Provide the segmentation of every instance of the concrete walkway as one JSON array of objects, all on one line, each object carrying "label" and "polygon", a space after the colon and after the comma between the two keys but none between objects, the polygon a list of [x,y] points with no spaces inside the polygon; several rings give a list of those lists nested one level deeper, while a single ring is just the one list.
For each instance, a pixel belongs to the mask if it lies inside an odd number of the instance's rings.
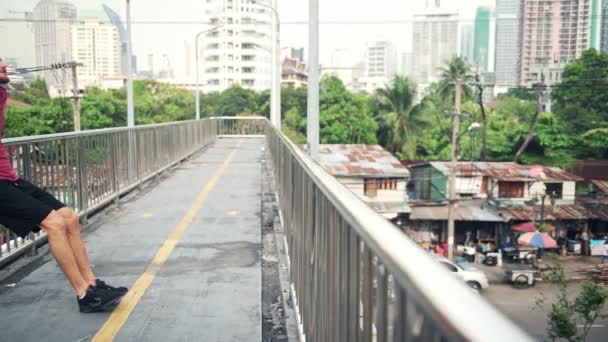
[{"label": "concrete walkway", "polygon": [[[139,286],[132,290],[106,324],[110,313],[82,314],[78,312],[75,296],[57,265],[52,259],[15,284],[0,291],[0,341],[88,341],[98,334],[102,326],[114,336],[116,341],[261,341],[261,292],[260,163],[263,139],[222,139],[181,166],[144,195],[109,212],[99,227],[86,233],[85,238],[96,274],[111,284],[133,287],[136,282]],[[158,258],[177,231],[182,229],[175,247],[160,264]],[[133,308],[128,312],[121,309],[126,299]],[[151,279],[148,287],[140,287],[142,278]],[[233,160],[227,160],[234,149]],[[148,267],[154,259],[155,267]]]}]

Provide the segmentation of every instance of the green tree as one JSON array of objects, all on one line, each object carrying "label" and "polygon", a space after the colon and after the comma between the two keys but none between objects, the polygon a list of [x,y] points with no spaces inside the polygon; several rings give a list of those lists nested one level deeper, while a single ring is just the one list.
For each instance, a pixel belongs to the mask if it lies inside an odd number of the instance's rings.
[{"label": "green tree", "polygon": [[379,125],[385,130],[383,138],[386,142],[389,150],[394,153],[398,153],[403,159],[415,159],[417,155],[417,139],[421,130],[427,126],[429,122],[424,115],[425,114],[420,105],[414,105],[414,101],[416,94],[415,86],[407,77],[396,75],[392,80],[391,84],[382,89],[377,90],[376,96],[378,100],[378,108],[381,112]]},{"label": "green tree", "polygon": [[375,144],[377,141],[375,133],[377,128],[377,124],[367,110],[365,95],[354,95],[347,90],[341,80],[333,76],[323,77],[321,84],[322,90],[320,96],[320,137],[321,143],[330,144],[342,143],[343,144]]},{"label": "green tree", "polygon": [[256,95],[254,91],[236,85],[227,89],[221,93],[221,97],[218,102],[216,110],[218,116],[236,116],[236,115],[244,112],[248,113],[252,113],[256,112],[258,106],[256,100]]},{"label": "green tree", "polygon": [[575,139],[574,150],[578,158],[608,158],[608,138],[604,131],[594,129],[601,128],[608,128],[608,53],[601,52],[591,49],[583,53],[581,57],[566,65],[562,78],[562,82],[552,91],[555,113],[565,122],[566,133]]},{"label": "green tree", "polygon": [[[547,314],[548,321],[547,330],[548,337],[552,340],[563,339],[574,342],[582,342],[586,340],[591,328],[597,319],[604,319],[608,317],[605,312],[604,308],[608,299],[608,290],[597,284],[590,281],[586,281],[582,283],[581,291],[572,299],[568,296],[571,292],[568,288],[567,279],[564,271],[561,265],[556,265],[549,275],[549,279],[558,287],[558,293],[555,303],[552,303]],[[536,301],[536,306],[543,310],[546,299],[542,294]]]}]

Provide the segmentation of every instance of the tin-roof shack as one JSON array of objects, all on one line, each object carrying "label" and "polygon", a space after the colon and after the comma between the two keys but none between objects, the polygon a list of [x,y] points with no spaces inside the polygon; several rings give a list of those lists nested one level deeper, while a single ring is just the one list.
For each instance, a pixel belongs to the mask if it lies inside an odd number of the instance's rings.
[{"label": "tin-roof shack", "polygon": [[402,213],[409,213],[409,208],[407,204],[406,185],[410,175],[409,170],[400,163],[398,159],[379,145],[348,144],[325,144],[319,146],[319,163],[327,171],[334,176],[345,186],[373,208],[388,218],[393,218]]},{"label": "tin-roof shack", "polygon": [[576,182],[582,180],[582,178],[556,167],[533,165],[522,165],[511,162],[458,162],[454,171],[449,162],[427,162],[410,166],[414,188],[415,199],[439,201],[445,200],[447,196],[447,181],[450,174],[455,173],[456,179],[456,193],[458,198],[465,199],[487,198],[505,204],[510,203],[520,205],[533,200],[539,200],[541,194],[545,193],[559,204],[574,204]]}]

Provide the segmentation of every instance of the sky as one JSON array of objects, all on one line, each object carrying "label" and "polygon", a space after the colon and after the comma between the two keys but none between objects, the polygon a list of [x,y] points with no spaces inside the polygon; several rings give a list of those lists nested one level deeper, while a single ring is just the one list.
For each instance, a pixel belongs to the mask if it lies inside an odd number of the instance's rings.
[{"label": "sky", "polygon": [[[331,57],[335,49],[347,50],[353,62],[362,59],[366,42],[376,40],[391,40],[400,52],[411,52],[411,15],[425,8],[425,0],[320,0],[320,56],[321,64],[327,65],[331,63]],[[185,42],[192,44],[196,33],[208,27],[204,23],[205,0],[131,0],[131,7],[133,26],[133,44],[134,54],[138,56],[141,69],[149,53],[168,54],[178,74],[185,64]],[[279,13],[281,23],[281,47],[304,47],[307,51],[308,39],[307,31],[308,11],[308,0],[278,0]],[[0,55],[6,55],[6,50],[11,48],[14,55],[20,55],[13,50],[30,51],[24,48],[31,43],[13,34],[16,24],[0,21]],[[442,6],[460,10],[462,21],[472,22],[476,8],[481,5],[493,5],[496,0],[442,0]],[[20,18],[20,14],[9,13],[9,11],[32,11],[38,0],[0,0],[0,18]],[[71,0],[81,10],[100,9],[104,2],[123,17],[125,13],[125,0]],[[177,23],[151,24],[137,23],[140,21],[160,21]],[[183,21],[202,22],[199,24],[183,24]],[[352,22],[348,24],[336,24],[335,21]],[[369,23],[352,23],[364,21]],[[387,21],[394,22],[380,24]]]}]

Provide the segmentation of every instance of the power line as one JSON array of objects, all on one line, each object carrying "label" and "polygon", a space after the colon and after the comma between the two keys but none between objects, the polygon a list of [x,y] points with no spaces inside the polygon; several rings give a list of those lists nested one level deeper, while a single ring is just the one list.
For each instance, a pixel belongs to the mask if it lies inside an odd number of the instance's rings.
[{"label": "power line", "polygon": [[[328,20],[320,21],[320,25],[389,25],[410,24],[424,22],[426,20],[414,19],[378,19],[376,20]],[[140,20],[138,21],[132,21],[132,25],[213,25],[217,22],[194,20]],[[82,20],[66,19],[40,19],[18,18],[0,18],[0,22],[13,22],[20,23],[24,22],[31,23],[60,23],[83,24],[87,21]],[[514,21],[523,22],[528,18],[493,18],[491,19],[455,19],[451,20],[447,19],[441,22],[474,23],[482,23],[494,21],[498,21],[502,22],[509,21]],[[291,21],[281,21],[280,25],[308,25],[308,21],[304,20],[295,20]],[[564,21],[561,18],[555,17],[535,21],[546,23],[551,22]],[[591,15],[587,17],[591,20],[606,18],[602,15]],[[115,24],[108,20],[99,20],[98,22],[102,24]]]}]

